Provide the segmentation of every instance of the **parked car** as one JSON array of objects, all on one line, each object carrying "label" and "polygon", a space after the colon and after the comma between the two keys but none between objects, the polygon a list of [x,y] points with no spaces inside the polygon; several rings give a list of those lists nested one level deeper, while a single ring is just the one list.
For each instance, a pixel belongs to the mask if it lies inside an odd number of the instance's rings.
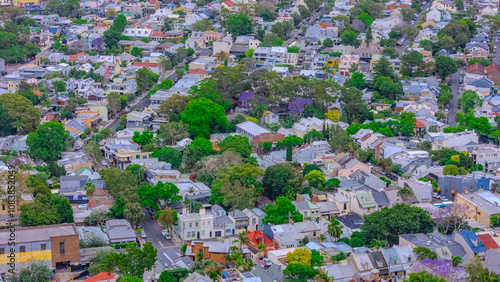
[{"label": "parked car", "polygon": [[172,237],[170,233],[169,234],[168,230],[162,230],[162,235],[168,240],[172,239]]},{"label": "parked car", "polygon": [[444,196],[440,196],[440,200],[444,202],[449,200]]},{"label": "parked car", "polygon": [[262,267],[267,268],[271,266],[272,264],[272,263],[269,259],[265,258],[263,258],[257,262],[262,266]]},{"label": "parked car", "polygon": [[147,238],[147,236],[145,232],[146,231],[142,231],[141,236],[143,238]]},{"label": "parked car", "polygon": [[104,167],[105,166],[107,165],[107,162],[104,160],[102,160],[101,163]]},{"label": "parked car", "polygon": [[76,146],[75,149],[75,151],[81,150],[82,148],[82,146]]},{"label": "parked car", "polygon": [[433,192],[433,198],[440,199],[440,198],[439,194],[435,192],[434,194]]}]

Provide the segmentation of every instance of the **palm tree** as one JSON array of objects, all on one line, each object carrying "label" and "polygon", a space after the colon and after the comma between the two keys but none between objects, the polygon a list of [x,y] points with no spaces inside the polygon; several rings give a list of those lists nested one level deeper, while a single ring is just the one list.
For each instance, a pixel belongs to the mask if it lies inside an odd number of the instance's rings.
[{"label": "palm tree", "polygon": [[453,267],[456,267],[462,263],[463,259],[461,257],[457,256],[452,256],[452,263]]},{"label": "palm tree", "polygon": [[233,243],[239,242],[239,251],[242,252],[243,245],[247,245],[250,241],[251,240],[247,237],[245,232],[242,232],[238,234],[238,239],[233,241]]},{"label": "palm tree", "polygon": [[330,282],[334,280],[334,278],[333,277],[329,277],[328,272],[329,271],[322,272],[320,269],[320,273],[317,275],[316,279],[317,277],[316,281],[319,282]]},{"label": "palm tree", "polygon": [[225,53],[226,52],[222,51],[218,53],[217,57],[218,61],[223,61],[227,58]]},{"label": "palm tree", "polygon": [[89,182],[87,183],[86,183],[84,187],[87,197],[89,197],[93,195],[93,194],[96,190],[96,188],[94,184],[90,182]]},{"label": "palm tree", "polygon": [[257,247],[260,252],[262,252],[262,253],[265,257],[266,253],[267,247],[261,242],[260,241]]},{"label": "palm tree", "polygon": [[323,234],[322,234],[318,236],[318,241],[322,242],[326,241],[326,236]]},{"label": "palm tree", "polygon": [[192,205],[192,195],[195,191],[194,187],[190,187],[188,188],[188,192],[190,195],[190,203],[189,201],[190,206],[189,209],[189,213],[191,213]]},{"label": "palm tree", "polygon": [[[340,238],[341,234],[342,236],[343,230],[342,232],[343,225],[341,225],[339,221],[334,218],[328,226],[327,231],[328,234],[333,238],[335,238],[335,241]],[[327,224],[326,222],[325,224]]]}]

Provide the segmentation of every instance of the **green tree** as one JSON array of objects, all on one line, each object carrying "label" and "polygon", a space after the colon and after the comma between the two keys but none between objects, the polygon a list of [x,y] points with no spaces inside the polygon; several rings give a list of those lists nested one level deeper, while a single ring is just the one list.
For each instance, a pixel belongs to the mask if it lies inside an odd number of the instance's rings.
[{"label": "green tree", "polygon": [[231,15],[226,19],[225,24],[227,26],[226,31],[230,33],[234,36],[244,35],[249,34],[253,32],[253,25],[252,21],[248,16],[248,15],[242,13],[238,13],[238,14]]},{"label": "green tree", "polygon": [[134,228],[143,220],[145,214],[144,213],[140,204],[138,203],[126,203],[125,206],[124,213],[123,213],[126,220],[129,221]]},{"label": "green tree", "polygon": [[[18,94],[6,93],[0,96],[0,102],[7,112],[8,113],[8,117],[12,122],[12,127],[17,129],[18,134],[26,134],[35,131],[40,122],[41,115],[39,109],[34,107],[32,103],[26,98]],[[4,119],[4,116],[1,117]]]},{"label": "green tree", "polygon": [[445,56],[438,56],[436,59],[436,70],[439,75],[442,79],[446,79],[449,75],[454,73],[457,72],[458,68],[456,63],[451,57]]},{"label": "green tree", "polygon": [[157,255],[157,249],[152,246],[151,242],[146,242],[142,249],[130,245],[126,247],[126,252],[111,252],[105,255],[99,269],[102,272],[116,272],[125,277],[142,277],[145,271],[151,271],[155,264]]},{"label": "green tree", "polygon": [[[110,110],[115,117],[117,117],[122,107],[121,99],[120,98],[120,94],[116,92],[112,92],[108,94],[107,93],[106,97],[108,101],[108,105],[110,109]],[[120,123],[122,122],[122,118],[120,116]],[[126,120],[126,115],[125,117],[125,122]]]},{"label": "green tree", "polygon": [[361,229],[365,234],[366,240],[370,242],[374,239],[385,240],[390,244],[396,244],[398,241],[398,235],[410,233],[427,233],[432,232],[434,223],[431,217],[422,209],[418,207],[413,207],[403,204],[398,204],[390,208],[384,208],[369,215],[365,216],[365,219]]},{"label": "green tree", "polygon": [[232,151],[240,153],[244,158],[248,159],[253,151],[253,149],[249,142],[248,138],[244,136],[238,135],[234,135],[236,136],[228,136],[223,140],[219,143],[220,153],[222,153],[228,150],[232,150]]},{"label": "green tree", "polygon": [[176,77],[178,80],[182,78],[185,74],[185,73],[184,69],[176,69],[175,72]]},{"label": "green tree", "polygon": [[339,100],[343,105],[347,116],[350,121],[355,120],[365,107],[365,105],[362,99],[363,93],[358,89],[354,87],[350,87],[348,88],[344,88],[341,93]]},{"label": "green tree", "polygon": [[186,107],[185,111],[181,115],[181,120],[189,125],[189,131],[192,137],[202,137],[209,138],[210,134],[213,133],[226,132],[229,126],[223,107],[205,98],[201,98],[189,102]]},{"label": "green tree", "polygon": [[371,14],[366,13],[362,13],[356,18],[358,19],[364,24],[367,26],[370,26],[373,22],[373,18],[369,15]]},{"label": "green tree", "polygon": [[287,195],[289,193],[293,193],[293,197],[295,197],[295,193],[299,191],[302,187],[303,178],[299,171],[295,168],[289,163],[282,163],[276,165],[270,166],[266,169],[264,177],[262,181],[267,196],[272,199],[275,199],[281,196]]},{"label": "green tree", "polygon": [[461,106],[463,113],[467,114],[469,112],[474,110],[477,106],[481,106],[483,101],[480,97],[475,91],[471,90],[465,90],[462,94],[462,106]]},{"label": "green tree", "polygon": [[190,172],[195,168],[196,163],[204,157],[208,156],[213,154],[213,143],[206,139],[201,137],[197,137],[188,145],[186,147],[184,151],[183,162],[183,168]]},{"label": "green tree", "polygon": [[311,266],[302,265],[302,264],[295,263],[293,264],[288,264],[283,273],[289,277],[295,279],[299,279],[308,280],[313,279],[318,273],[319,275],[319,270],[318,270]]},{"label": "green tree", "polygon": [[411,273],[409,274],[408,278],[407,278],[402,281],[407,282],[423,282],[421,281],[430,282],[445,282],[449,280],[446,280],[446,279],[436,275],[434,275],[424,270],[423,271]]},{"label": "green tree", "polygon": [[331,220],[330,224],[328,224],[327,229],[327,233],[333,238],[335,238],[335,240],[339,239],[343,232],[342,228],[344,227],[344,226],[340,224],[340,222],[336,219],[335,218]]},{"label": "green tree", "polygon": [[366,88],[366,82],[364,78],[364,74],[363,74],[359,72],[353,72],[351,76],[346,82],[344,86],[347,87],[355,87],[360,90]]},{"label": "green tree", "polygon": [[356,46],[356,47],[360,45],[359,40],[356,38],[358,37],[356,33],[350,30],[344,30],[341,35],[341,43],[344,45],[349,45]]},{"label": "green tree", "polygon": [[46,162],[54,162],[60,159],[62,151],[64,151],[67,146],[67,141],[69,134],[64,128],[63,124],[53,121],[51,122],[47,122],[39,126],[36,131],[29,134],[26,140],[26,144],[28,147],[28,155],[35,160],[42,160]]},{"label": "green tree", "polygon": [[137,70],[135,74],[135,78],[137,83],[137,91],[142,94],[150,90],[154,85],[156,83],[155,78],[156,77],[154,73],[147,68],[144,67],[138,70]]},{"label": "green tree", "polygon": [[116,28],[111,27],[103,33],[103,41],[108,49],[116,48],[117,45],[120,40],[121,35],[121,31],[120,31]]},{"label": "green tree", "polygon": [[406,39],[408,39],[410,43],[411,46],[418,35],[420,31],[419,30],[415,25],[405,25],[402,30],[402,33]]},{"label": "green tree", "polygon": [[490,224],[492,228],[500,227],[500,214],[493,214],[495,215],[491,215],[490,220]]},{"label": "green tree", "polygon": [[304,176],[315,170],[320,171],[322,171],[321,168],[320,168],[315,164],[305,164],[304,168],[302,173]]},{"label": "green tree", "polygon": [[437,254],[429,249],[428,248],[419,246],[414,249],[414,252],[418,260],[423,260],[427,258],[431,259],[435,259],[437,258]]},{"label": "green tree", "polygon": [[153,132],[145,131],[142,132],[142,133],[135,131],[133,136],[131,140],[141,146],[152,144],[154,135]]},{"label": "green tree", "polygon": [[297,212],[295,207],[289,199],[285,197],[279,197],[275,202],[275,204],[268,204],[265,209],[266,215],[263,219],[263,223],[267,224],[268,223],[275,225],[280,224],[284,224],[288,223],[290,219],[296,222],[303,222],[303,215]]},{"label": "green tree", "polygon": [[103,158],[103,154],[96,140],[90,140],[85,144],[84,145],[84,152],[91,157],[93,165],[97,168],[101,162]]},{"label": "green tree", "polygon": [[169,182],[164,183],[160,181],[155,186],[149,185],[143,185],[139,187],[138,192],[140,197],[140,201],[143,207],[150,207],[155,210],[159,210],[160,209],[158,204],[160,200],[164,201],[167,205],[174,202],[180,201],[183,197],[176,195],[179,193],[179,189],[173,183]]},{"label": "green tree", "polygon": [[399,190],[398,189],[397,195],[401,197],[405,203],[413,196],[413,192],[409,189],[405,187]]},{"label": "green tree", "polygon": [[310,186],[316,188],[323,185],[325,180],[325,175],[322,171],[314,170],[304,176],[305,180],[307,180]]},{"label": "green tree", "polygon": [[414,9],[410,8],[402,8],[401,11],[401,13],[403,17],[403,21],[408,22],[414,19],[416,14]]},{"label": "green tree", "polygon": [[466,281],[470,282],[477,281],[497,281],[498,277],[498,275],[487,268],[485,268],[479,256],[474,256],[474,257],[470,259],[468,264],[465,265],[465,270],[469,275]]},{"label": "green tree", "polygon": [[30,282],[49,281],[51,280],[52,272],[50,268],[44,262],[40,261],[30,261],[25,265],[21,268],[19,272],[8,277],[8,281],[17,282]]},{"label": "green tree", "polygon": [[160,159],[159,160],[159,161],[163,161],[171,164],[172,165],[172,169],[178,169],[180,166],[182,162],[182,153],[178,150],[171,147],[164,147],[160,149],[155,149],[151,155],[151,157]]},{"label": "green tree", "polygon": [[205,31],[214,30],[213,24],[211,20],[207,19],[206,19],[196,22],[192,25],[192,29],[195,30],[204,32]]},{"label": "green tree", "polygon": [[323,41],[323,45],[326,47],[333,47],[333,40],[331,38],[327,38]]},{"label": "green tree", "polygon": [[174,145],[176,142],[188,137],[189,137],[189,133],[188,130],[189,126],[188,125],[181,122],[170,122],[165,124],[160,124],[160,130],[159,128],[157,137],[164,141],[161,143],[165,144]]}]

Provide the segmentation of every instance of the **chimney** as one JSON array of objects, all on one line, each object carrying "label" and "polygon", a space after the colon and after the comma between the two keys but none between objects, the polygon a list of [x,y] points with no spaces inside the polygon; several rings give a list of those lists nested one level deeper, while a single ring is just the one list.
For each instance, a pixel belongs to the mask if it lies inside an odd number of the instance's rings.
[{"label": "chimney", "polygon": [[182,214],[188,214],[188,211],[186,206],[182,207]]},{"label": "chimney", "polygon": [[200,207],[199,214],[201,215],[205,215],[206,213],[206,211],[204,207],[202,207],[201,209]]},{"label": "chimney", "polygon": [[379,271],[377,269],[373,269],[371,272],[374,276],[374,281],[376,282],[380,282]]}]

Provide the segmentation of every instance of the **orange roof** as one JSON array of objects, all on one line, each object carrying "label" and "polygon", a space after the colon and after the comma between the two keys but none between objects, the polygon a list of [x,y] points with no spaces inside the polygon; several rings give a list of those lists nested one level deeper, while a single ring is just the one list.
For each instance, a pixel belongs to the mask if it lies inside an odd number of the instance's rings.
[{"label": "orange roof", "polygon": [[37,90],[33,90],[33,93],[37,95],[38,96],[42,95],[44,93],[42,92]]},{"label": "orange roof", "polygon": [[208,71],[201,69],[189,69],[189,74],[204,74]]},{"label": "orange roof", "polygon": [[147,29],[154,29],[149,25],[148,25],[143,28]]},{"label": "orange roof", "polygon": [[491,249],[498,249],[500,248],[493,238],[492,238],[490,234],[479,234],[481,235],[477,235],[481,241],[485,246],[488,250]]},{"label": "orange roof", "polygon": [[140,62],[134,62],[133,66],[144,67],[158,67],[159,64],[158,63],[154,63]]},{"label": "orange roof", "polygon": [[113,273],[108,273],[102,272],[98,274],[83,281],[86,282],[94,282],[103,281],[115,278]]},{"label": "orange roof", "polygon": [[[232,54],[225,52],[224,53],[227,59],[228,58],[230,57],[233,56]],[[214,55],[214,57],[218,57],[220,53],[218,53]]]},{"label": "orange roof", "polygon": [[231,0],[227,0],[222,3],[225,3],[227,6],[232,7],[234,6],[234,4]]},{"label": "orange roof", "polygon": [[418,120],[417,119],[415,123],[417,129],[418,128],[425,128],[425,125],[421,122]]},{"label": "orange roof", "polygon": [[161,31],[156,31],[154,32],[153,32],[151,36],[156,37],[166,37],[166,34]]},{"label": "orange roof", "polygon": [[246,235],[246,237],[248,237],[253,244],[258,245],[261,240],[262,238],[263,240],[263,244],[266,245],[274,243],[268,238],[260,231],[258,230],[254,230],[256,231],[251,232]]},{"label": "orange roof", "polygon": [[150,5],[155,5],[157,1],[158,0],[151,0],[150,3]]},{"label": "orange roof", "polygon": [[80,52],[80,53],[73,55],[71,55],[69,61],[76,61],[80,55],[82,55],[86,53],[84,52]]}]

